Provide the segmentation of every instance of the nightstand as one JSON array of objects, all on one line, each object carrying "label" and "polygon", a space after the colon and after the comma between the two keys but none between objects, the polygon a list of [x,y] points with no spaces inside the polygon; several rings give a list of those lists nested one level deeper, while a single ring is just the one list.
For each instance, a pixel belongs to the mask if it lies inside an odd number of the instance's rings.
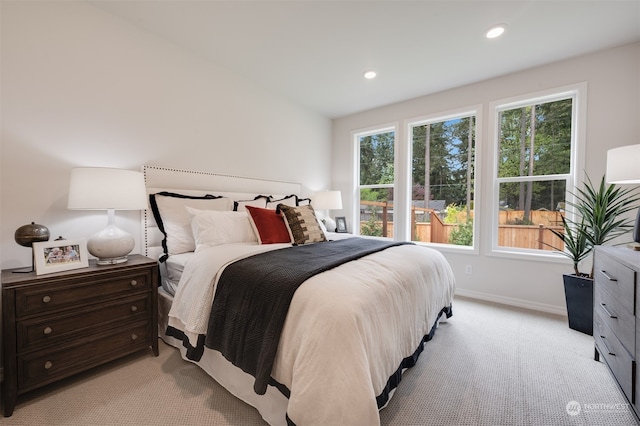
[{"label": "nightstand", "polygon": [[150,347],[154,354],[158,356],[157,315],[157,296],[158,274],[157,262],[140,255],[130,255],[128,262],[114,265],[98,266],[91,260],[88,268],[37,276],[33,273],[15,273],[11,270],[2,270],[2,300],[4,379],[2,390],[4,416],[11,416],[19,395],[83,371]]}]

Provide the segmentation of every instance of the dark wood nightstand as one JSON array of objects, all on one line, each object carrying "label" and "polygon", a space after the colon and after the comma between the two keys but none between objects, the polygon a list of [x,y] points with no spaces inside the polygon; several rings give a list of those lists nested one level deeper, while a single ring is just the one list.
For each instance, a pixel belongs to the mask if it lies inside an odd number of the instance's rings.
[{"label": "dark wood nightstand", "polygon": [[2,397],[5,416],[12,416],[18,395],[151,346],[154,354],[158,356],[157,315],[157,296],[158,274],[157,262],[140,255],[130,255],[128,262],[115,265],[98,266],[91,260],[88,268],[37,276],[33,273],[15,273],[11,270],[3,270],[1,275],[2,299],[4,377]]}]

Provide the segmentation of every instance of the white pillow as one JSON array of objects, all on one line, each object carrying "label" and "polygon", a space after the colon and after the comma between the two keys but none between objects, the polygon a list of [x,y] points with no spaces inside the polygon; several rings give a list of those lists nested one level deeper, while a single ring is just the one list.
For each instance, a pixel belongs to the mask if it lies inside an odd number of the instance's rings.
[{"label": "white pillow", "polygon": [[180,194],[165,192],[150,195],[150,203],[155,218],[158,225],[165,235],[165,239],[163,243],[166,255],[177,254],[195,251],[195,243],[191,227],[191,218],[185,207],[189,207],[204,210],[231,211],[234,202],[228,198],[211,198],[187,196]]},{"label": "white pillow", "polygon": [[208,247],[225,244],[236,243],[257,243],[257,238],[250,222],[247,212],[203,210],[185,207],[191,217],[191,227],[195,242],[195,251],[198,252]]},{"label": "white pillow", "polygon": [[246,211],[245,207],[248,206],[263,208],[265,208],[269,198],[267,196],[259,195],[252,200],[238,200],[234,201],[233,210],[240,212],[244,212]]},{"label": "white pillow", "polygon": [[269,201],[267,204],[267,208],[275,210],[277,208],[278,204],[282,204],[294,207],[298,205],[298,197],[295,195],[290,195],[283,198],[275,200]]}]

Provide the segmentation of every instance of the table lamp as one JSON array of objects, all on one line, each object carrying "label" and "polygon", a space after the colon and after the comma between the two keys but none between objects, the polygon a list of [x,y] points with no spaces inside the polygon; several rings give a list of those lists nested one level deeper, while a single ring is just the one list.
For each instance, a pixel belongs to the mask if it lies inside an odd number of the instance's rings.
[{"label": "table lamp", "polygon": [[115,223],[115,210],[142,210],[147,208],[146,193],[143,173],[134,171],[108,168],[74,168],[71,172],[68,203],[68,208],[75,210],[107,210],[108,216],[107,227],[90,237],[87,242],[87,248],[90,254],[98,258],[97,265],[115,264],[127,262],[127,255],[134,249],[135,241],[132,235],[117,227]]},{"label": "table lamp", "polygon": [[[609,183],[620,184],[640,184],[640,144],[636,144],[608,150],[607,155],[606,178]],[[633,233],[633,248],[640,251],[640,209],[639,207],[635,223]]]},{"label": "table lamp", "polygon": [[[312,200],[313,208],[319,210],[337,210],[342,209],[342,200],[340,191],[322,191],[315,194]],[[323,221],[328,231],[333,232],[336,228],[336,222],[327,214]]]}]

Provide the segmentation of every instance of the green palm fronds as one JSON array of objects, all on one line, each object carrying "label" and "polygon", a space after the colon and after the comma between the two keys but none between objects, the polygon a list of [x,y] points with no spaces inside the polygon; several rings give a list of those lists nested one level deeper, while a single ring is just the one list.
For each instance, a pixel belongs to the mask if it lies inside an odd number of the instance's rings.
[{"label": "green palm fronds", "polygon": [[[633,229],[633,219],[623,217],[624,214],[637,208],[636,204],[640,199],[640,195],[632,188],[621,189],[614,184],[606,184],[603,176],[598,187],[594,186],[588,176],[583,189],[577,189],[577,193],[573,194],[576,198],[576,202],[566,202],[575,209],[580,221],[562,218],[563,226],[563,231],[550,230],[564,242],[565,250],[548,245],[571,259],[576,275],[588,275],[579,272],[578,264],[590,254],[596,245],[602,245],[618,237],[627,233]],[[589,276],[593,278],[593,268]]]}]

